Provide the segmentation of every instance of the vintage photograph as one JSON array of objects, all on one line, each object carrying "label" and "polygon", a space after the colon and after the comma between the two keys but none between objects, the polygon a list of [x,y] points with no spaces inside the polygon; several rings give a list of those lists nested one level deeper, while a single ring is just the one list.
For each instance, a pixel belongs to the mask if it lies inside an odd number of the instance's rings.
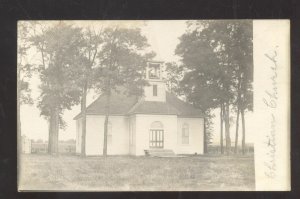
[{"label": "vintage photograph", "polygon": [[18,88],[18,191],[255,191],[255,177],[254,144],[258,129],[253,125],[256,117],[253,102],[253,76],[254,72],[253,59],[253,20],[141,20],[133,21],[95,20],[93,21],[18,21]]}]

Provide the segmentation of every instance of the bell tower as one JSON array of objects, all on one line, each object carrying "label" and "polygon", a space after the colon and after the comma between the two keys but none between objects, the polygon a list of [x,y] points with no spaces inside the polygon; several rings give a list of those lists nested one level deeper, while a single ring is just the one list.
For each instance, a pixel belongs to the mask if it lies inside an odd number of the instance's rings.
[{"label": "bell tower", "polygon": [[166,85],[162,77],[162,68],[163,62],[159,61],[152,61],[147,63],[146,74],[146,80],[148,81],[149,85],[144,88],[145,101],[154,101],[165,102],[166,100]]}]

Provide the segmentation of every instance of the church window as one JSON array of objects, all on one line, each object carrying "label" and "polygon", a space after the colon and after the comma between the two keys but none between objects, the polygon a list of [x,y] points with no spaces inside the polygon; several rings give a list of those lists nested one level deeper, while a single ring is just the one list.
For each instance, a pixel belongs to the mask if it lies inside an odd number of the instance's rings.
[{"label": "church window", "polygon": [[189,125],[185,123],[182,128],[182,144],[189,144]]}]

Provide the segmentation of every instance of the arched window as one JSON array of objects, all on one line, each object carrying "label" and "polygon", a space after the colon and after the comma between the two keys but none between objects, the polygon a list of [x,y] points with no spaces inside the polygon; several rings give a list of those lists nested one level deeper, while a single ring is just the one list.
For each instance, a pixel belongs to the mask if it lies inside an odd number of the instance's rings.
[{"label": "arched window", "polygon": [[160,121],[156,121],[152,123],[150,127],[152,129],[163,129],[163,125]]},{"label": "arched window", "polygon": [[182,129],[182,144],[189,144],[189,125],[186,123],[184,123]]},{"label": "arched window", "polygon": [[107,131],[107,142],[110,146],[112,143],[112,126],[111,122],[108,122]]}]

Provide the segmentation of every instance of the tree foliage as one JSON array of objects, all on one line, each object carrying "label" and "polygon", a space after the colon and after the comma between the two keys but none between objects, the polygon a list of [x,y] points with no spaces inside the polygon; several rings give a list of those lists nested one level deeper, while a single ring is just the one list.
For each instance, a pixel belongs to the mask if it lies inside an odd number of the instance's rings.
[{"label": "tree foliage", "polygon": [[32,38],[34,45],[38,47],[42,55],[43,64],[39,67],[40,77],[42,83],[40,87],[41,91],[39,106],[42,115],[49,116],[51,108],[58,108],[60,113],[65,109],[69,109],[74,105],[78,103],[80,95],[80,90],[79,83],[75,81],[78,77],[81,77],[82,71],[82,67],[88,62],[81,57],[80,50],[80,46],[82,46],[84,41],[81,34],[81,29],[70,26],[62,23],[48,30],[44,34]]},{"label": "tree foliage", "polygon": [[165,73],[166,71],[166,76],[165,80],[166,82],[167,88],[171,93],[178,94],[180,93],[180,81],[182,80],[183,76],[183,67],[178,65],[176,62],[169,62],[165,64],[166,66]]},{"label": "tree foliage", "polygon": [[84,40],[82,36],[82,32],[80,28],[73,27],[72,25],[68,25],[64,23],[60,23],[55,26],[42,31],[42,33],[32,37],[31,41],[41,55],[41,61],[42,63],[39,67],[39,71],[41,82],[40,88],[41,92],[38,105],[41,111],[41,115],[45,116],[49,121],[49,153],[57,153],[58,141],[58,134],[59,128],[64,128],[66,124],[63,120],[62,114],[65,109],[71,109],[72,106],[79,103],[81,91],[79,81],[75,80],[80,79],[82,72],[82,66],[87,65],[87,60],[83,58],[81,49],[84,44]]},{"label": "tree foliage", "polygon": [[[32,77],[31,76],[31,65],[30,65],[26,62],[26,58],[28,54],[28,51],[30,47],[30,43],[28,41],[28,37],[27,33],[29,28],[27,24],[20,22],[18,24],[18,32],[17,53],[17,125],[18,153],[21,153],[21,140],[22,142],[21,135],[21,119],[20,112],[21,104],[28,104],[32,105],[33,101],[30,94],[31,92],[29,85],[28,78]],[[19,160],[18,163],[19,165]]]},{"label": "tree foliage", "polygon": [[30,94],[31,90],[29,84],[29,80],[31,77],[34,70],[33,64],[29,63],[29,62],[27,58],[28,56],[28,51],[30,50],[31,44],[28,38],[29,38],[28,33],[29,32],[31,28],[29,24],[23,22],[19,22],[21,23],[18,23],[18,60],[17,64],[18,86],[18,95],[19,95],[18,99],[21,105],[22,104],[28,104],[32,105],[33,104],[33,100]]},{"label": "tree foliage", "polygon": [[140,29],[129,29],[115,26],[117,27],[106,27],[102,33],[102,40],[101,49],[97,55],[98,61],[98,66],[95,70],[95,76],[97,80],[94,86],[98,92],[100,92],[107,96],[106,109],[106,115],[104,125],[104,141],[103,154],[107,155],[107,129],[110,107],[110,96],[113,91],[118,92],[121,90],[117,88],[123,87],[122,92],[128,95],[141,95],[143,91],[143,88],[147,83],[144,77],[146,62],[153,57],[153,53],[145,53],[148,46],[146,37],[143,36]]},{"label": "tree foliage", "polygon": [[225,125],[226,151],[229,153],[230,149],[230,107],[239,104],[244,108],[251,110],[252,102],[252,76],[253,70],[252,61],[252,23],[249,21],[241,21],[229,20],[225,21],[219,20],[207,20],[205,21],[196,21],[188,22],[188,30],[180,37],[180,43],[177,47],[175,53],[181,57],[181,61],[184,67],[184,77],[180,83],[182,92],[187,96],[187,100],[206,111],[220,107],[222,115],[221,120],[224,119]]},{"label": "tree foliage", "polygon": [[95,82],[95,87],[99,92],[104,93],[109,92],[112,90],[117,90],[117,87],[121,86],[125,87],[129,94],[141,94],[143,85],[145,85],[144,74],[146,62],[153,57],[153,53],[145,53],[144,49],[145,50],[148,46],[146,37],[141,35],[140,29],[129,29],[117,27],[112,28],[107,28],[103,31],[102,36],[103,41],[101,47],[101,51],[97,54],[99,63],[95,71],[95,77],[97,78],[97,82]]},{"label": "tree foliage", "polygon": [[95,82],[97,82],[97,78],[94,79],[93,76],[94,69],[97,64],[97,60],[96,58],[97,54],[99,51],[100,44],[102,43],[102,36],[101,38],[102,29],[98,32],[93,29],[90,27],[86,28],[85,28],[83,32],[83,36],[85,43],[82,50],[82,54],[83,58],[87,63],[80,68],[81,69],[80,74],[81,74],[80,78],[77,79],[78,84],[80,85],[81,91],[81,106],[82,120],[82,124],[81,155],[84,156],[86,155],[85,148],[86,150],[86,101],[88,90],[92,87]]}]

